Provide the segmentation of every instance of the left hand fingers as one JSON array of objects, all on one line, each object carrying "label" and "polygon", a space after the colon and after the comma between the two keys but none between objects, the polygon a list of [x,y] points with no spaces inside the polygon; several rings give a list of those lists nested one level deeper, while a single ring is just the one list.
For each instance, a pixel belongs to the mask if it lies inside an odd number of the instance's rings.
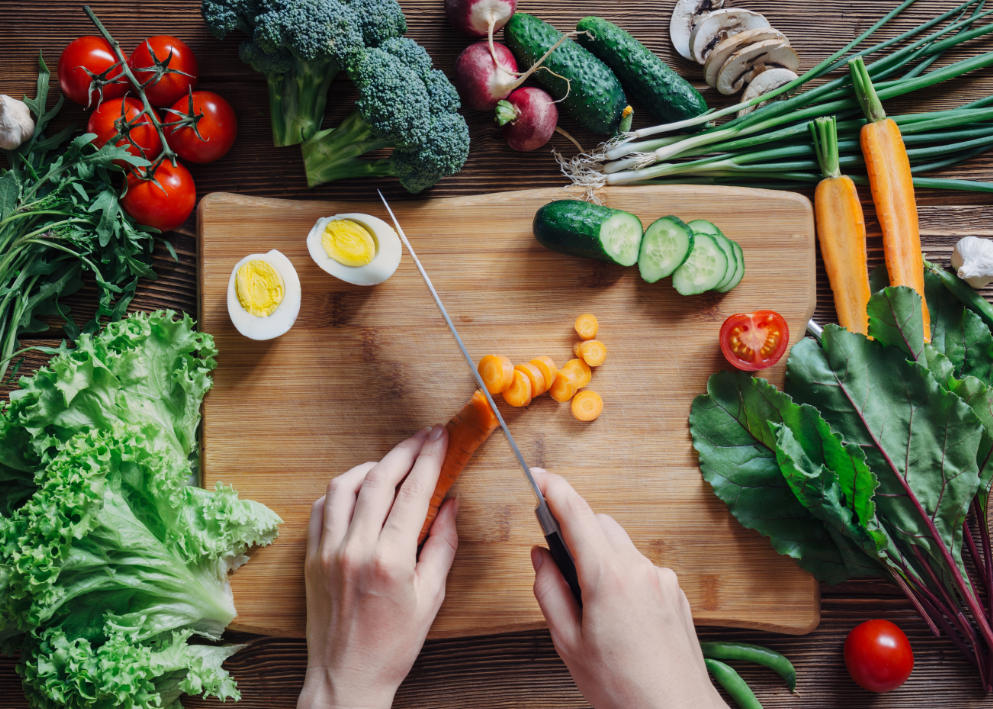
[{"label": "left hand fingers", "polygon": [[377,463],[367,462],[351,469],[330,482],[325,500],[322,546],[326,548],[337,549],[346,535],[355,509],[357,496],[367,474]]},{"label": "left hand fingers", "polygon": [[423,526],[448,448],[448,432],[444,426],[438,425],[433,428],[416,459],[412,470],[400,487],[380,538],[383,543],[392,547],[409,548],[411,561],[416,548],[418,536]]},{"label": "left hand fingers", "polygon": [[324,525],[324,519],[326,498],[326,494],[313,503],[309,520],[307,536],[306,559],[308,563],[315,558],[319,550],[322,537],[322,532]]},{"label": "left hand fingers", "polygon": [[416,567],[417,578],[426,584],[428,590],[437,600],[439,607],[444,594],[447,577],[453,563],[458,544],[458,536],[456,526],[456,518],[459,506],[457,497],[444,502],[431,528],[420,554]]}]

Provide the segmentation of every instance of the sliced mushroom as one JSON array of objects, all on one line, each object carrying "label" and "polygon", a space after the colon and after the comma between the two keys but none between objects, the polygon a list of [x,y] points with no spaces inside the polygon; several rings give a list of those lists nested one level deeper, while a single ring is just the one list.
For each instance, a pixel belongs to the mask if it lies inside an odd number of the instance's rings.
[{"label": "sliced mushroom", "polygon": [[670,24],[670,37],[676,51],[684,58],[690,59],[689,46],[692,30],[702,17],[715,10],[722,8],[725,0],[679,0],[674,9]]},{"label": "sliced mushroom", "polygon": [[749,45],[735,53],[726,61],[719,74],[716,88],[723,95],[733,95],[754,77],[768,69],[785,68],[795,72],[799,67],[799,59],[795,51],[788,45],[779,40],[769,40]]},{"label": "sliced mushroom", "polygon": [[720,9],[705,15],[694,27],[690,40],[690,57],[699,63],[704,64],[711,51],[718,45],[729,37],[748,30],[763,28],[770,26],[765,17],[758,13],[741,9]]},{"label": "sliced mushroom", "polygon": [[777,39],[788,45],[789,41],[783,33],[771,27],[767,27],[751,30],[747,30],[727,38],[715,47],[708,56],[704,65],[705,79],[708,85],[716,88],[718,75],[728,58],[748,45],[763,41]]},{"label": "sliced mushroom", "polygon": [[[798,74],[788,68],[771,68],[754,77],[742,97],[742,102],[746,102],[775,90],[798,78]],[[739,117],[766,105],[770,101],[765,101],[754,106],[743,108],[737,113]],[[789,92],[779,97],[784,98]]]}]

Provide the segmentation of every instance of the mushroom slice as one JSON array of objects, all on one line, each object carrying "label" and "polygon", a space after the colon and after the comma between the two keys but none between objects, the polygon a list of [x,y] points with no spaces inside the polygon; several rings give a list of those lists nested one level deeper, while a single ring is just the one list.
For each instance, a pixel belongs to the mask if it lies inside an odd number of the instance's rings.
[{"label": "mushroom slice", "polygon": [[718,76],[722,67],[730,56],[748,45],[762,41],[777,39],[788,45],[789,41],[785,35],[778,30],[770,27],[747,30],[731,36],[716,46],[707,57],[704,67],[705,81],[710,86],[716,88]]},{"label": "mushroom slice", "polygon": [[703,65],[711,51],[719,44],[731,36],[749,30],[762,28],[770,26],[765,17],[758,13],[742,9],[720,9],[705,15],[696,25],[691,33],[689,50],[691,58]]},{"label": "mushroom slice", "polygon": [[733,95],[760,73],[772,68],[785,68],[795,72],[799,67],[799,59],[794,49],[778,40],[769,40],[749,45],[735,53],[726,61],[719,74],[716,88],[723,95]]},{"label": "mushroom slice", "polygon": [[690,37],[693,29],[702,17],[717,9],[722,9],[725,0],[679,0],[674,9],[670,23],[670,37],[676,51],[683,57],[687,59],[691,58],[689,50]]},{"label": "mushroom slice", "polygon": [[[771,68],[754,77],[742,97],[742,103],[775,90],[798,78],[798,74],[788,68]],[[741,109],[738,113],[739,117],[749,113],[765,105],[774,98],[759,104]],[[786,94],[780,96],[785,99]]]}]

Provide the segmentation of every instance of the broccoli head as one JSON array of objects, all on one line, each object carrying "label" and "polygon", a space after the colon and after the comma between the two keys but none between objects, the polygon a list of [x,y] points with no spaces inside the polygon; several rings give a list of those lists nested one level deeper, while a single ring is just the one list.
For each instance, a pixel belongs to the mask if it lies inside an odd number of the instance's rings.
[{"label": "broccoli head", "polygon": [[[442,178],[459,171],[468,157],[469,135],[465,121],[457,112],[460,106],[457,93],[442,72],[434,69],[426,51],[415,42],[405,37],[386,40],[379,48],[368,48],[356,54],[348,67],[349,75],[360,92],[356,111],[337,128],[318,132],[302,146],[309,186],[356,176],[395,175],[409,192],[417,193],[433,185]],[[383,147],[394,147],[391,158],[374,161],[363,159],[361,155]]]}]

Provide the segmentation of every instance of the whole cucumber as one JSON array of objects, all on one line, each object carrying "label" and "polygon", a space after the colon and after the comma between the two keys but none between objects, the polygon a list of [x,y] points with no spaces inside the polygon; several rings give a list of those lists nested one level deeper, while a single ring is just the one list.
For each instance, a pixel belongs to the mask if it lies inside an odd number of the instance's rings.
[{"label": "whole cucumber", "polygon": [[583,33],[578,38],[580,44],[608,65],[620,80],[623,87],[659,121],[667,123],[693,118],[707,111],[707,106],[704,98],[692,85],[681,77],[646,47],[623,29],[604,19],[592,16],[581,19],[577,25],[577,30]]},{"label": "whole cucumber", "polygon": [[[549,70],[539,69],[531,76],[557,100],[569,94],[560,104],[561,108],[582,126],[596,133],[613,134],[617,129],[627,102],[624,92],[617,78],[606,65],[581,46],[567,39],[542,64]],[[507,44],[517,60],[522,71],[534,64],[562,37],[562,33],[540,19],[518,11],[503,29]]]}]

